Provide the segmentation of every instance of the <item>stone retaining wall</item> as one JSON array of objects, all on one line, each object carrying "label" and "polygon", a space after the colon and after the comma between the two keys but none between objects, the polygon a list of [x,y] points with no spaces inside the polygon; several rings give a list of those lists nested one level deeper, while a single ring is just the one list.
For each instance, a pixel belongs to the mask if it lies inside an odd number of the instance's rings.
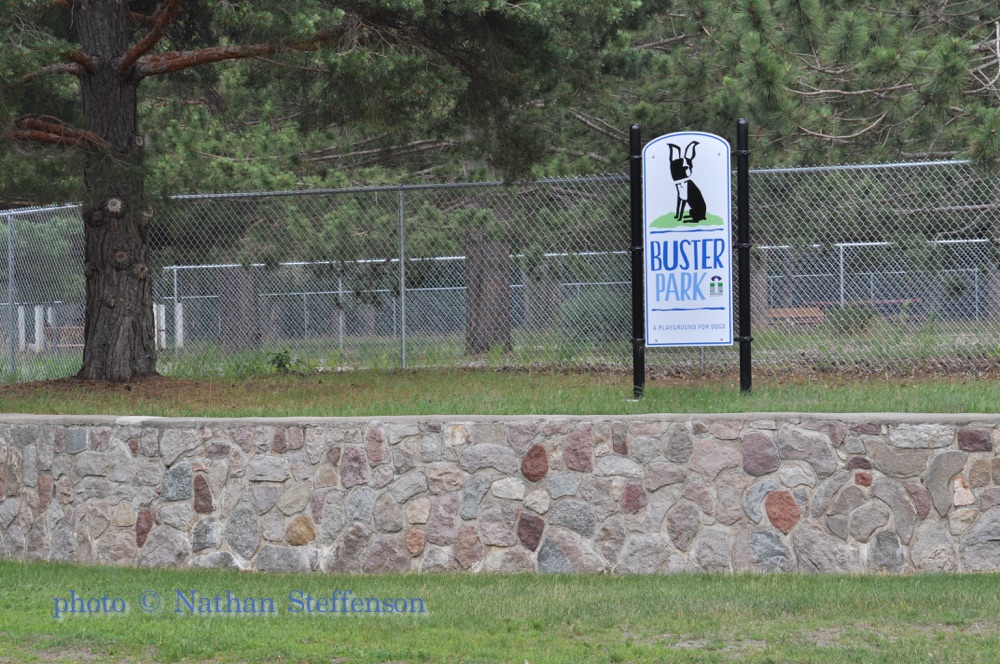
[{"label": "stone retaining wall", "polygon": [[1000,485],[1000,416],[757,415],[731,416],[562,417],[213,420],[0,416],[0,557],[124,565],[216,567],[266,571],[382,572],[482,571],[646,573],[697,570],[728,571],[888,572],[1000,570]]}]

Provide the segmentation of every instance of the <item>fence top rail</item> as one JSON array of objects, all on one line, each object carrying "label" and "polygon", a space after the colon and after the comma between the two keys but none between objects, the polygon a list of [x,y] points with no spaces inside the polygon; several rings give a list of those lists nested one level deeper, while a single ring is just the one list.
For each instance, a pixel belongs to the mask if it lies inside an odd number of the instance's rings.
[{"label": "fence top rail", "polygon": [[68,204],[61,204],[46,206],[39,206],[24,208],[11,209],[0,211],[0,216],[7,216],[11,217],[39,213],[46,213],[72,209],[76,209],[80,207],[80,203],[72,203]]},{"label": "fence top rail", "polygon": [[[564,185],[604,183],[627,183],[630,177],[626,174],[605,174],[592,176],[547,178],[536,180],[507,182],[497,181],[386,185],[378,186],[312,189],[306,190],[288,190],[261,192],[245,192],[185,194],[169,196],[170,200],[183,201],[268,198],[273,197],[299,197],[338,194],[418,191],[481,188],[500,188],[510,186]],[[924,161],[845,165],[815,166],[760,169],[751,169],[749,173],[757,175],[824,172],[877,170],[924,167],[961,166],[970,164],[969,160],[948,160],[944,161]],[[0,216],[17,216],[79,208],[79,203],[0,210]]]}]

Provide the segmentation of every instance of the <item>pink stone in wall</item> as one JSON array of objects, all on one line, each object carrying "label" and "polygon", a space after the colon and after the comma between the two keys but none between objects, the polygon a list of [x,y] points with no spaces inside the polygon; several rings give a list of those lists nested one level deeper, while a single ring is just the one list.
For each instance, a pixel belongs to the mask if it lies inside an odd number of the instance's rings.
[{"label": "pink stone in wall", "polygon": [[136,543],[138,547],[143,547],[149,534],[154,524],[153,513],[148,509],[141,509],[138,514],[136,521]]},{"label": "pink stone in wall", "polygon": [[543,479],[546,475],[548,471],[548,457],[544,446],[535,443],[528,451],[521,463],[521,471],[525,478],[532,482],[537,482]]},{"label": "pink stone in wall", "polygon": [[913,503],[919,519],[925,519],[929,514],[931,505],[929,493],[922,485],[910,483],[903,485]]},{"label": "pink stone in wall", "polygon": [[792,495],[786,491],[771,491],[765,499],[765,509],[772,524],[780,531],[787,534],[798,522],[801,517],[801,512]]},{"label": "pink stone in wall", "polygon": [[648,503],[648,498],[641,484],[630,484],[625,487],[620,500],[622,511],[627,514],[634,514],[643,510]]},{"label": "pink stone in wall", "polygon": [[466,525],[459,530],[454,547],[454,554],[456,560],[462,568],[467,570],[476,563],[482,560],[485,548],[474,526]]},{"label": "pink stone in wall", "polygon": [[536,550],[541,539],[545,524],[541,518],[527,513],[521,513],[517,526],[517,531],[518,537],[521,542],[528,550],[532,551]]},{"label": "pink stone in wall", "polygon": [[411,555],[412,556],[418,556],[423,551],[425,543],[425,533],[421,530],[416,528],[412,528],[407,531],[405,538],[407,548]]},{"label": "pink stone in wall", "polygon": [[593,447],[590,435],[590,429],[585,430],[578,430],[567,436],[567,443],[563,451],[563,458],[568,469],[589,473],[593,471],[593,464],[592,455]]},{"label": "pink stone in wall", "polygon": [[956,477],[953,481],[953,490],[954,488],[953,501],[954,505],[959,506],[975,505],[976,499],[966,481],[963,477]]},{"label": "pink stone in wall", "polygon": [[867,472],[862,472],[860,471],[855,474],[855,483],[860,486],[865,487],[870,487],[872,483],[872,475]]}]

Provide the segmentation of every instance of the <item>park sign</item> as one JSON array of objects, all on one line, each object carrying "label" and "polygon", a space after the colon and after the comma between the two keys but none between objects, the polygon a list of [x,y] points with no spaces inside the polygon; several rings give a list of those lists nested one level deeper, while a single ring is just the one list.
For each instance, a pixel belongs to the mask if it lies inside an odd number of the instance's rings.
[{"label": "park sign", "polygon": [[645,309],[645,346],[698,346],[731,345],[733,341],[731,178],[730,144],[720,136],[699,132],[679,132],[661,136],[648,143],[642,151]]}]

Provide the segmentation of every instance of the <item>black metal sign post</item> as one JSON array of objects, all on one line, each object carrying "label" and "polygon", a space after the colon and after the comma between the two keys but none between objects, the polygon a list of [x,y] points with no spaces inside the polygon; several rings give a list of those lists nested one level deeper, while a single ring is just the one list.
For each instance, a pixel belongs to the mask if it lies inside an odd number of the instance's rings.
[{"label": "black metal sign post", "polygon": [[645,380],[645,307],[644,282],[644,239],[642,173],[642,156],[639,124],[633,124],[630,129],[630,150],[629,154],[630,172],[631,245],[632,318],[633,372],[633,395],[636,400],[643,396]]},{"label": "black metal sign post", "polygon": [[751,336],[750,255],[751,246],[749,232],[749,156],[748,123],[744,117],[738,120],[737,131],[737,213],[739,300],[738,304],[739,322],[740,362],[740,388],[742,394],[749,394],[752,388]]}]

